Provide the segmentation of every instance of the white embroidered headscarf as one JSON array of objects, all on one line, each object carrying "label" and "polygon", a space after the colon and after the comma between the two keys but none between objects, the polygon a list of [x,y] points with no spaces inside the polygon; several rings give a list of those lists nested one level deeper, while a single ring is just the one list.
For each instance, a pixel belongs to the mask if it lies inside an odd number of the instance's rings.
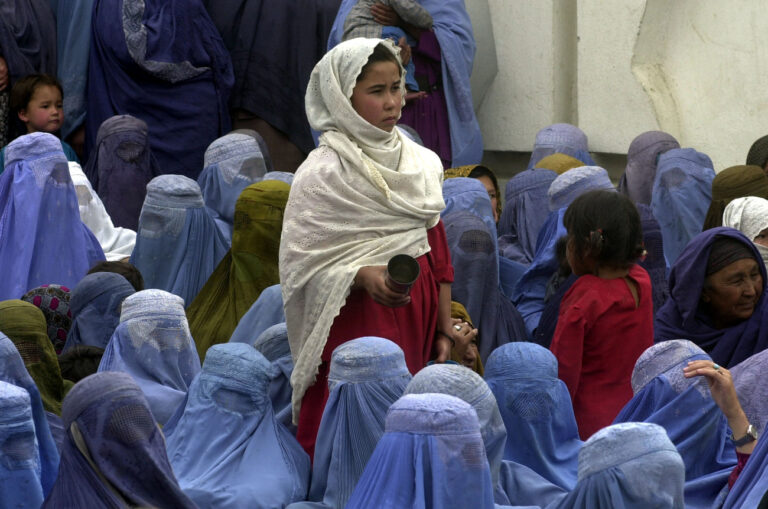
[{"label": "white embroidered headscarf", "polygon": [[376,46],[380,43],[398,56],[398,49],[388,41],[358,38],[343,42],[326,54],[315,67],[310,78],[305,100],[307,115],[311,126],[322,133],[319,147],[312,152],[297,171],[285,212],[279,257],[280,277],[289,339],[294,365],[291,381],[293,388],[293,420],[297,422],[301,401],[305,392],[315,379],[331,326],[345,302],[358,269],[364,266],[385,265],[392,256],[402,253],[417,257],[430,251],[426,230],[436,225],[444,205],[442,194],[443,169],[438,156],[402,135],[398,129],[388,132],[371,125],[354,110],[350,99],[359,74]]},{"label": "white embroidered headscarf", "polygon": [[[755,238],[759,235],[759,233],[768,227],[768,200],[758,197],[751,196],[734,199],[726,206],[723,215],[723,226],[734,228],[741,232],[754,243]],[[768,268],[768,247],[755,243],[755,244]]]}]

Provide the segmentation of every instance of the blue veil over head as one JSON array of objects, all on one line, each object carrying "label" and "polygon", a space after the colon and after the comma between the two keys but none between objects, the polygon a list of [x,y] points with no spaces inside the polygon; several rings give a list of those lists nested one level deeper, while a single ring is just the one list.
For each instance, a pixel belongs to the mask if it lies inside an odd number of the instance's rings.
[{"label": "blue veil over head", "polygon": [[331,507],[344,508],[384,431],[386,414],[391,405],[401,397],[411,377],[406,365],[403,351],[394,343],[386,339],[375,337],[365,337],[346,342],[335,349],[332,356],[328,380],[330,393],[318,432],[314,458],[312,483],[308,500],[321,502]]},{"label": "blue veil over head", "polygon": [[707,382],[703,377],[685,378],[682,371],[688,362],[695,360],[712,360],[703,350],[688,340],[671,340],[659,343],[647,349],[637,360],[632,376],[632,385],[635,395],[616,417],[615,422],[648,422],[662,426],[682,457],[686,472],[685,495],[686,507],[711,507],[720,490],[727,484],[728,477],[736,463],[735,449],[731,442],[726,419],[711,397]]},{"label": "blue veil over head", "polygon": [[504,454],[504,458],[526,466],[559,487],[570,490],[575,486],[578,464],[578,454],[583,444],[580,439],[568,389],[562,381],[557,378],[558,369],[557,358],[548,350],[534,343],[518,342],[501,346],[491,354],[485,366],[485,379],[494,394],[507,430],[514,430],[508,432]]},{"label": "blue veil over head", "polygon": [[292,435],[275,419],[268,395],[271,367],[269,361],[251,346],[240,343],[227,343],[212,346],[206,355],[202,370],[191,384],[183,412],[173,428],[168,430],[167,451],[182,490],[201,507],[281,507],[306,497],[310,471],[309,458]]},{"label": "blue veil over head", "polygon": [[24,389],[0,380],[0,506],[5,507],[37,509],[42,504],[44,495],[41,483],[41,467],[29,394]]},{"label": "blue veil over head", "polygon": [[494,507],[491,477],[484,452],[477,416],[470,405],[460,399],[444,394],[412,394],[404,396],[393,404],[387,414],[384,433],[368,463],[347,505],[348,509],[369,508],[393,509],[405,507],[431,507],[437,509],[460,507],[490,509]]},{"label": "blue veil over head", "polygon": [[51,493],[46,499],[43,508],[73,507],[104,508],[127,507],[159,507],[192,508],[197,507],[180,489],[173,472],[165,450],[165,441],[141,390],[128,374],[116,372],[100,372],[87,377],[77,383],[65,398],[62,415],[66,432],[59,475]]},{"label": "blue veil over head", "polygon": [[119,324],[106,348],[99,366],[99,371],[120,371],[131,375],[145,395],[157,423],[164,424],[184,399],[189,385],[200,370],[200,361],[190,333],[181,298],[160,290],[144,290],[131,295],[124,300]]},{"label": "blue veil over head", "polygon": [[587,165],[595,165],[589,152],[587,136],[582,130],[575,126],[565,123],[560,123],[548,126],[540,130],[537,134],[529,163],[527,169],[531,169],[535,168],[537,163],[543,158],[556,153],[561,153],[575,158]]},{"label": "blue veil over head", "polygon": [[229,248],[227,241],[206,209],[199,185],[191,179],[180,175],[163,175],[153,179],[147,186],[147,194],[141,212],[135,247],[131,256],[131,263],[141,271],[147,288],[155,288],[167,291],[182,297],[187,305],[191,304]]},{"label": "blue veil over head", "polygon": [[60,140],[51,134],[38,132],[16,138],[5,150],[5,170],[0,176],[0,265],[4,274],[0,279],[0,300],[17,299],[34,287],[53,283],[73,288],[93,264],[105,260],[102,248],[93,234],[81,221],[76,195]]},{"label": "blue veil over head", "polygon": [[260,334],[253,343],[253,347],[263,355],[272,365],[271,382],[269,392],[276,418],[290,430],[295,431],[295,427],[292,422],[292,408],[291,404],[292,390],[290,379],[294,366],[289,345],[287,328],[284,321],[270,327]]}]

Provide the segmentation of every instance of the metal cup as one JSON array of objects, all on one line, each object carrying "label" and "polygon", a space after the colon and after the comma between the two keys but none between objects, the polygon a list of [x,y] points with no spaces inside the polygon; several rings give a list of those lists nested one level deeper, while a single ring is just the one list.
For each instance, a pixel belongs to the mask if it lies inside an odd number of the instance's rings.
[{"label": "metal cup", "polygon": [[387,273],[385,283],[393,291],[404,294],[408,294],[412,285],[418,278],[420,274],[420,267],[418,261],[409,255],[399,254],[391,258],[387,265]]}]

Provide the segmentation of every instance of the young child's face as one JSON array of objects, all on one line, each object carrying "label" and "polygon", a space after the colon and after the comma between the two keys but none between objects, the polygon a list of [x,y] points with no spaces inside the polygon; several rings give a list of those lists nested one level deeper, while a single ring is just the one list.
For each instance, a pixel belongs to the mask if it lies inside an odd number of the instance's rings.
[{"label": "young child's face", "polygon": [[26,124],[28,133],[39,132],[44,132],[53,133],[59,130],[63,122],[64,118],[61,93],[57,87],[49,85],[43,85],[36,88],[26,108],[18,113],[19,118]]},{"label": "young child's face", "polygon": [[388,132],[392,132],[401,115],[402,103],[402,91],[400,87],[401,76],[399,68],[394,62],[375,62],[369,66],[365,75],[354,87],[351,99],[352,106],[358,114],[372,125]]}]

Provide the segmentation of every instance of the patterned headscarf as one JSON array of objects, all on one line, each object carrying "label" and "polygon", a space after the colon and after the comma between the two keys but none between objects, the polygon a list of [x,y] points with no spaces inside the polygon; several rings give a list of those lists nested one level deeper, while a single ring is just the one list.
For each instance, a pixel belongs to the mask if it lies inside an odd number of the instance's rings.
[{"label": "patterned headscarf", "polygon": [[747,165],[731,166],[717,174],[712,182],[712,200],[704,222],[703,230],[722,226],[724,208],[734,199],[747,196],[756,196],[768,199],[768,178],[761,167]]},{"label": "patterned headscarf", "polygon": [[70,289],[64,286],[55,284],[46,284],[28,291],[21,299],[32,304],[41,309],[45,317],[47,325],[47,333],[55,349],[57,354],[61,353],[72,323],[72,317],[70,307]]}]

